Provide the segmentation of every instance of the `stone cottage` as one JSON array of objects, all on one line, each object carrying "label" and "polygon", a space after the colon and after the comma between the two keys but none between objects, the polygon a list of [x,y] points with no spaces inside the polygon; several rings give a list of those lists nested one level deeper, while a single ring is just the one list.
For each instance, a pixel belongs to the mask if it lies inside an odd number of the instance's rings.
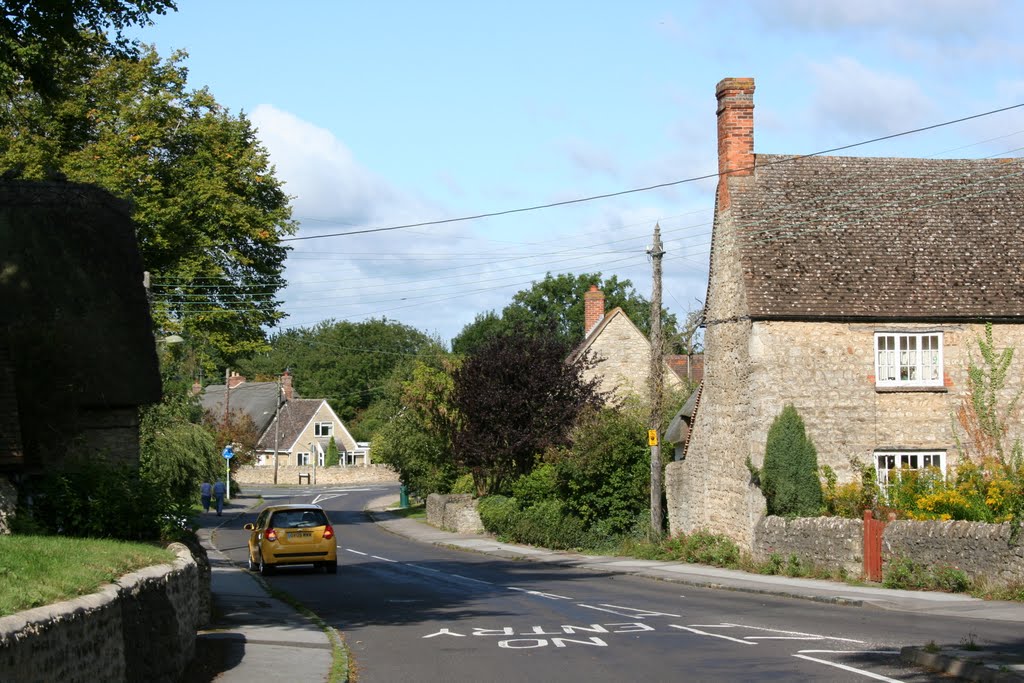
[{"label": "stone cottage", "polygon": [[[898,476],[899,468],[955,467],[957,454],[952,415],[967,394],[967,365],[987,322],[993,323],[996,346],[1017,348],[1006,399],[1022,388],[1024,351],[1024,160],[1016,159],[937,159],[762,155],[753,153],[753,79],[728,78],[717,84],[719,174],[705,311],[705,375],[684,458],[667,466],[668,515],[673,533],[707,529],[748,544],[766,505],[744,462],[762,463],[769,426],[788,402],[797,408],[818,451],[819,464],[832,466],[841,482],[853,479],[856,464],[878,466],[879,477]],[[1019,420],[1010,437],[1023,435]]]}]

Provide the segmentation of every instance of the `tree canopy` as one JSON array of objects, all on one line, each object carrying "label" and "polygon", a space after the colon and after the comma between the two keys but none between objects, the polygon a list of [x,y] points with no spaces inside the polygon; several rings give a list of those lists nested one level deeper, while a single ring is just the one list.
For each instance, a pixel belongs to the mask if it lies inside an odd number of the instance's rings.
[{"label": "tree canopy", "polygon": [[18,84],[18,91],[0,125],[0,168],[18,168],[25,179],[40,179],[60,174],[74,181],[95,184],[130,202],[144,265],[152,277],[152,312],[159,331],[184,335],[198,353],[210,355],[207,365],[223,363],[266,347],[265,330],[283,318],[276,295],[285,283],[282,274],[287,250],[280,239],[295,232],[289,201],[250,122],[244,115],[232,115],[206,90],[189,90],[183,52],[164,61],[150,48],[136,59],[115,58],[95,50],[87,77],[66,82],[66,95],[58,104],[47,103],[25,83]]},{"label": "tree canopy", "polygon": [[[452,350],[459,353],[471,353],[486,339],[497,334],[505,334],[513,325],[523,334],[554,334],[559,342],[570,348],[584,340],[584,295],[592,285],[597,285],[605,295],[605,311],[620,307],[646,336],[650,331],[650,302],[635,290],[630,279],[619,280],[615,275],[603,279],[601,273],[565,274],[553,275],[548,273],[544,279],[515,294],[500,316],[493,311],[477,316],[473,322],[468,324],[452,342]],[[676,332],[677,323],[674,315],[663,311],[662,326],[666,339],[672,340]]]},{"label": "tree canopy", "polygon": [[[440,343],[415,328],[383,318],[359,322],[325,321],[309,328],[296,328],[273,335],[270,339],[270,351],[240,361],[237,365],[239,371],[251,379],[272,379],[286,369],[290,370],[296,392],[302,396],[312,398],[326,398],[340,418],[348,423],[358,417],[382,391],[389,375],[403,360],[427,351],[443,352]],[[348,426],[358,429],[358,423]]]},{"label": "tree canopy", "polygon": [[507,333],[491,337],[464,359],[462,366],[453,373],[454,386],[452,402],[459,415],[459,427],[453,434],[453,448],[456,464],[470,471],[479,494],[502,492],[502,486],[533,469],[537,456],[547,448],[568,444],[571,427],[585,408],[601,404],[596,382],[582,379],[582,363],[568,364],[564,361],[570,349],[556,334],[530,334],[521,324],[513,323]]}]

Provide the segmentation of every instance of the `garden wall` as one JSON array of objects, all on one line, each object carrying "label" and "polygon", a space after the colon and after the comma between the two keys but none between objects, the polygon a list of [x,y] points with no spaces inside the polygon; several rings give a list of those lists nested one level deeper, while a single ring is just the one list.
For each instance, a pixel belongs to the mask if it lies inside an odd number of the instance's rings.
[{"label": "garden wall", "polygon": [[[310,466],[280,465],[277,469],[277,483],[284,485],[310,484],[327,485],[345,485],[379,483],[398,483],[398,475],[390,466],[381,464],[373,464],[365,466],[335,466],[314,468]],[[274,466],[245,466],[232,473],[232,479],[240,485],[273,484],[275,470]]]},{"label": "garden wall", "polygon": [[428,496],[426,505],[427,519],[429,524],[442,529],[458,533],[484,533],[484,528],[477,509],[477,500],[470,494],[456,494],[444,495],[435,493]]},{"label": "garden wall", "polygon": [[200,605],[201,583],[197,564],[188,548],[180,543],[169,546],[179,557],[172,565],[159,565],[128,574],[94,594],[0,618],[0,681],[83,683],[151,681],[172,683],[178,681],[194,655],[196,632],[205,620]]},{"label": "garden wall", "polygon": [[[1024,583],[1024,538],[1011,539],[1012,525],[956,521],[919,521],[901,520],[887,523],[883,537],[883,564],[902,557],[930,567],[945,566],[957,568],[974,580],[983,580],[991,586]],[[757,561],[766,561],[775,553],[785,561],[791,554],[820,568],[835,570],[844,569],[854,577],[863,573],[863,520],[828,517],[808,518],[789,518],[766,516],[756,526],[752,553]]]}]

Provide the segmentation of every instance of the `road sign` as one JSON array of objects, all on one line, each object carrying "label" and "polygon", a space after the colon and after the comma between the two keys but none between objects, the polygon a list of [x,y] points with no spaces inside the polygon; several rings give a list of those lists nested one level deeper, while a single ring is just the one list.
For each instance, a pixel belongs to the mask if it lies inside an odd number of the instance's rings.
[{"label": "road sign", "polygon": [[658,446],[658,435],[657,430],[650,429],[652,430],[648,430],[648,442],[649,446]]},{"label": "road sign", "polygon": [[234,455],[234,451],[232,445],[225,446],[222,454],[225,459],[230,460]]}]

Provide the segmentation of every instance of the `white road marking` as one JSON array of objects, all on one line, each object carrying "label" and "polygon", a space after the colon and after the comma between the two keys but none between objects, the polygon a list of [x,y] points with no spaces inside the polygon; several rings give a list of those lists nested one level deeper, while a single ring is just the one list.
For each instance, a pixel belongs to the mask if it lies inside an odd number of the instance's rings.
[{"label": "white road marking", "polygon": [[347,493],[336,493],[334,494],[320,494],[315,497],[311,502],[312,504],[316,504],[320,502],[347,495]]},{"label": "white road marking", "polygon": [[382,557],[374,555],[371,555],[372,558],[391,563],[397,563],[397,561]]},{"label": "white road marking", "polygon": [[510,590],[522,592],[527,594],[554,600],[572,600],[572,598],[567,597],[555,594],[509,586],[508,589]]},{"label": "white road marking", "polygon": [[435,573],[442,573],[441,570],[436,569],[413,564],[408,564],[407,566],[420,570]]},{"label": "white road marking", "polygon": [[758,643],[748,640],[734,638],[720,634],[710,633],[693,628],[673,624],[669,624],[670,627],[691,632],[696,634],[719,638],[742,644],[755,645]]},{"label": "white road marking", "polygon": [[486,585],[495,585],[491,582],[477,579],[456,574],[449,574],[449,576],[469,581]]},{"label": "white road marking", "polygon": [[[601,606],[594,606],[581,603],[576,603],[581,607],[606,612],[623,616],[641,619],[648,616],[664,616],[677,618],[681,618],[681,615],[676,614],[659,612],[601,603]],[[624,612],[615,610],[626,610]]]},{"label": "white road marking", "polygon": [[[808,656],[804,654],[794,654],[793,656],[799,658],[837,668],[877,680],[884,681],[891,683],[899,683],[899,679],[894,679],[846,665],[818,658]],[[851,651],[830,651],[809,650],[800,652],[814,652],[819,653],[828,652],[846,654],[854,653]],[[899,654],[895,652],[881,651],[865,651],[867,652],[885,654]]]},{"label": "white road marking", "polygon": [[[729,628],[741,628],[759,631],[763,631],[813,639],[825,639],[856,643],[863,643],[864,641],[860,640],[831,636],[826,636],[795,631],[791,631],[752,626],[728,623],[722,623],[718,627]],[[717,626],[707,625],[696,625],[708,628],[714,628]],[[760,636],[747,636],[752,639],[761,638],[767,638]]]},{"label": "white road marking", "polygon": [[348,548],[347,551],[355,554],[363,556],[367,556],[369,554],[367,553]]}]

